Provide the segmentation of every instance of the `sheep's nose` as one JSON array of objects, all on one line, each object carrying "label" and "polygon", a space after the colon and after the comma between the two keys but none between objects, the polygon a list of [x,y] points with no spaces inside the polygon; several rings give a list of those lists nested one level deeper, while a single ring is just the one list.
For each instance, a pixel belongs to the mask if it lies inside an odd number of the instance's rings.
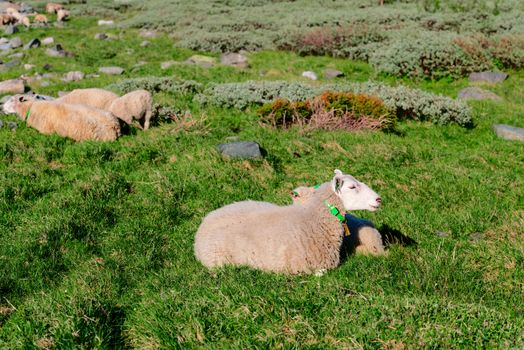
[{"label": "sheep's nose", "polygon": [[378,197],[377,199],[376,197],[376,202],[380,204],[381,204],[382,201],[380,197]]}]

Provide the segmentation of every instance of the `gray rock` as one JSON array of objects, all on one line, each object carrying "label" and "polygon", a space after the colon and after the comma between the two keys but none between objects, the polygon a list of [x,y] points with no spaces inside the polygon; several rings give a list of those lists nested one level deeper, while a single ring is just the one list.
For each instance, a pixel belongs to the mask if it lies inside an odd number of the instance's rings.
[{"label": "gray rock", "polygon": [[490,91],[486,90],[476,87],[468,87],[463,89],[458,93],[458,97],[459,99],[468,100],[491,100],[498,101],[502,100],[501,97]]},{"label": "gray rock", "polygon": [[469,79],[470,81],[475,82],[497,83],[504,81],[508,76],[508,74],[501,72],[494,72],[487,71],[483,72],[475,72],[470,74]]},{"label": "gray rock", "polygon": [[10,40],[11,47],[14,49],[23,46],[23,43],[20,37],[15,37]]},{"label": "gray rock", "polygon": [[111,75],[119,75],[123,73],[124,71],[124,69],[120,67],[113,66],[111,67],[100,67],[98,71],[101,73]]},{"label": "gray rock", "polygon": [[19,53],[15,53],[8,56],[11,58],[22,58],[26,55],[22,52],[17,52]]},{"label": "gray rock", "polygon": [[260,147],[258,143],[250,141],[238,141],[240,142],[235,142],[220,144],[216,147],[223,156],[224,156],[236,159],[253,159],[262,158],[262,155]]},{"label": "gray rock", "polygon": [[9,41],[8,43],[0,44],[0,50],[4,51],[9,50],[12,48],[11,44]]},{"label": "gray rock", "polygon": [[246,56],[239,53],[225,53],[221,55],[221,64],[229,66],[231,66],[239,68],[246,68],[250,65],[248,63],[248,59]]},{"label": "gray rock", "polygon": [[324,70],[324,74],[325,78],[330,79],[331,79],[344,76],[344,73],[341,71],[334,69],[328,68]]},{"label": "gray rock", "polygon": [[36,48],[40,47],[41,43],[39,39],[37,38],[35,38],[30,41],[30,42],[25,45],[24,49],[27,49]]},{"label": "gray rock", "polygon": [[172,66],[177,64],[177,62],[172,60],[168,61],[161,62],[161,69],[167,69]]},{"label": "gray rock", "polygon": [[32,6],[24,2],[20,4],[20,7],[19,12],[22,13],[33,13],[34,10]]},{"label": "gray rock", "polygon": [[24,93],[25,89],[25,85],[23,80],[21,79],[10,79],[12,80],[8,80],[0,82],[0,94],[19,94]]},{"label": "gray rock", "polygon": [[72,81],[78,81],[84,79],[85,75],[83,72],[79,71],[72,71],[65,74],[62,80],[69,82]]},{"label": "gray rock", "polygon": [[59,44],[58,44],[54,46],[54,47],[46,49],[46,53],[48,56],[55,57],[66,57],[66,53],[62,46]]},{"label": "gray rock", "polygon": [[42,45],[52,45],[54,42],[54,38],[52,37],[47,37],[45,38],[41,41]]},{"label": "gray rock", "polygon": [[187,64],[193,64],[198,65],[204,68],[209,68],[213,67],[216,63],[216,59],[212,57],[201,55],[193,55],[184,62]]},{"label": "gray rock", "polygon": [[105,33],[96,33],[94,37],[97,40],[104,40],[108,38],[107,34]]},{"label": "gray rock", "polygon": [[151,44],[150,42],[146,40],[146,41],[141,42],[140,47],[146,47],[150,45]]},{"label": "gray rock", "polygon": [[14,60],[7,62],[2,65],[6,68],[12,68],[17,66],[20,65],[21,61],[19,60]]},{"label": "gray rock", "polygon": [[159,34],[156,31],[152,30],[141,30],[139,34],[141,36],[139,37],[148,38],[154,38]]},{"label": "gray rock", "polygon": [[7,124],[8,128],[13,131],[15,131],[17,129],[18,125],[16,122],[10,121]]},{"label": "gray rock", "polygon": [[513,140],[524,141],[524,128],[520,128],[504,124],[494,124],[493,128],[498,137],[502,138],[506,140]]},{"label": "gray rock", "polygon": [[112,20],[99,20],[98,23],[99,26],[110,26],[114,25],[114,21]]},{"label": "gray rock", "polygon": [[18,29],[16,25],[9,25],[4,28],[4,33],[7,35],[11,35],[18,32]]},{"label": "gray rock", "polygon": [[302,73],[302,77],[305,77],[312,80],[317,80],[318,78],[315,72],[309,71],[305,71]]}]

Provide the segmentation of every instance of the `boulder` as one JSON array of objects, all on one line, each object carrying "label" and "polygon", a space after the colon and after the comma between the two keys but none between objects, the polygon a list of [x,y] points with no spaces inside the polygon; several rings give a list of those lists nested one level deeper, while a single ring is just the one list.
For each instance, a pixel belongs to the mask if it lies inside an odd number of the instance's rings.
[{"label": "boulder", "polygon": [[249,66],[248,63],[248,59],[245,55],[238,53],[224,53],[223,55],[222,53],[220,60],[221,60],[221,64],[229,66],[231,66],[239,68],[246,68]]},{"label": "boulder", "polygon": [[237,142],[233,142],[221,144],[217,146],[218,151],[224,156],[235,159],[257,159],[262,158],[262,153],[259,144],[255,142],[251,141],[239,141]]},{"label": "boulder", "polygon": [[29,49],[36,48],[40,47],[41,43],[39,39],[37,38],[35,38],[30,41],[30,42],[25,45],[24,49]]},{"label": "boulder", "polygon": [[101,73],[111,75],[119,75],[123,73],[124,71],[124,69],[120,67],[115,66],[111,66],[109,67],[100,67],[98,71]]},{"label": "boulder", "polygon": [[501,97],[490,91],[486,90],[476,87],[468,87],[463,89],[458,93],[458,97],[459,99],[468,100],[487,100],[500,101]]},{"label": "boulder", "polygon": [[469,80],[473,82],[497,83],[504,81],[508,76],[508,74],[501,72],[497,72],[486,71],[482,72],[475,72],[470,74],[469,76]]},{"label": "boulder", "polygon": [[498,137],[502,138],[506,140],[513,140],[524,141],[524,128],[520,128],[509,125],[503,124],[494,124],[493,128]]},{"label": "boulder", "polygon": [[208,68],[213,67],[216,63],[216,59],[213,57],[206,56],[202,55],[193,55],[184,62],[187,64],[193,64],[198,65],[204,68]]},{"label": "boulder", "polygon": [[83,72],[79,71],[72,71],[67,73],[66,73],[62,79],[64,81],[70,82],[71,81],[78,81],[84,79],[85,75]]},{"label": "boulder", "polygon": [[302,73],[302,77],[303,77],[313,80],[317,80],[318,78],[315,72],[309,71],[305,71]]},{"label": "boulder", "polygon": [[99,26],[110,26],[114,25],[114,21],[112,20],[99,20],[98,23]]},{"label": "boulder", "polygon": [[44,45],[52,45],[54,42],[54,38],[52,37],[47,37],[43,39],[42,39],[41,43]]},{"label": "boulder", "polygon": [[11,35],[18,32],[18,29],[16,25],[9,25],[4,28],[4,33],[7,35]]},{"label": "boulder", "polygon": [[324,77],[327,79],[331,79],[344,76],[344,73],[341,71],[335,69],[327,68],[324,71]]},{"label": "boulder", "polygon": [[23,43],[20,37],[15,37],[10,40],[11,47],[14,49],[23,46]]}]

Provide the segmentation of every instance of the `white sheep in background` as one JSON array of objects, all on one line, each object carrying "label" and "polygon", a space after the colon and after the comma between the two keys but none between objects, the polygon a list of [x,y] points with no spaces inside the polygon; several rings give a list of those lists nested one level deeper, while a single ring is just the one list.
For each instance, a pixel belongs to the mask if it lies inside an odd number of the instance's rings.
[{"label": "white sheep in background", "polygon": [[147,130],[150,125],[150,121],[152,114],[152,97],[151,93],[145,90],[136,90],[112,101],[107,109],[117,117],[130,125],[134,119],[143,122],[143,130]]},{"label": "white sheep in background", "polygon": [[277,206],[270,203],[249,201],[233,203],[209,213],[203,220],[195,236],[195,256],[207,268],[218,267],[226,264],[237,265],[245,265],[267,271],[296,274],[301,273],[310,273],[336,267],[340,262],[340,250],[344,234],[344,230],[341,220],[344,216],[339,213],[337,217],[331,212],[336,208],[342,212],[349,210],[375,210],[380,206],[381,200],[378,194],[350,175],[345,175],[339,170],[335,170],[335,175],[331,182],[319,187],[306,203],[286,206]]},{"label": "white sheep in background", "polygon": [[73,104],[79,104],[89,106],[95,108],[102,109],[107,111],[110,105],[115,99],[119,98],[119,96],[113,92],[102,89],[96,88],[88,88],[84,89],[76,89],[70,92],[63,96],[59,97],[56,101],[64,103]]},{"label": "white sheep in background", "polygon": [[15,95],[6,102],[3,107],[5,113],[16,113],[20,119],[25,120],[28,126],[33,128],[44,134],[51,134],[55,133],[61,136],[72,138],[77,141],[90,140],[109,141],[116,140],[120,135],[120,125],[118,119],[109,112],[82,105],[77,105],[62,103],[54,101],[47,101],[39,100],[37,95]]},{"label": "white sheep in background", "polygon": [[[361,219],[346,213],[345,216],[346,222],[351,233],[351,234],[344,239],[344,244],[351,249],[354,249],[355,253],[366,255],[383,255],[387,254],[383,242],[380,232],[374,227],[373,223],[367,220]],[[305,204],[311,198],[315,191],[315,187],[298,187],[292,191],[292,197],[295,204]]]}]

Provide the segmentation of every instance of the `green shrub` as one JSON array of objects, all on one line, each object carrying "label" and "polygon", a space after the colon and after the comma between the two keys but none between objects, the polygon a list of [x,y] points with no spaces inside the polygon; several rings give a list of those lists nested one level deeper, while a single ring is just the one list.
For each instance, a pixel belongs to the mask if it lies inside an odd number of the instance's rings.
[{"label": "green shrub", "polygon": [[196,100],[205,104],[211,104],[222,107],[244,109],[253,105],[261,105],[272,102],[279,98],[291,101],[304,101],[327,91],[350,92],[360,94],[367,94],[376,96],[384,102],[387,108],[395,113],[399,119],[429,120],[437,124],[457,123],[462,126],[468,126],[472,125],[471,110],[468,105],[463,102],[446,97],[403,86],[391,86],[373,82],[345,84],[331,84],[315,87],[304,83],[280,81],[250,81],[242,83],[232,83],[212,85],[196,96]]},{"label": "green shrub", "polygon": [[286,128],[292,125],[298,125],[327,130],[334,130],[338,129],[347,130],[372,129],[393,129],[395,124],[395,115],[387,109],[383,102],[376,97],[363,94],[344,93],[328,91],[316,97],[303,101],[291,101],[280,98],[259,108],[257,112],[262,121],[276,127]]},{"label": "green shrub", "polygon": [[139,89],[144,89],[153,93],[158,92],[164,92],[172,94],[193,94],[202,91],[202,84],[189,80],[182,80],[170,77],[143,77],[139,78],[133,78],[121,80],[108,86],[107,89],[124,94]]}]

